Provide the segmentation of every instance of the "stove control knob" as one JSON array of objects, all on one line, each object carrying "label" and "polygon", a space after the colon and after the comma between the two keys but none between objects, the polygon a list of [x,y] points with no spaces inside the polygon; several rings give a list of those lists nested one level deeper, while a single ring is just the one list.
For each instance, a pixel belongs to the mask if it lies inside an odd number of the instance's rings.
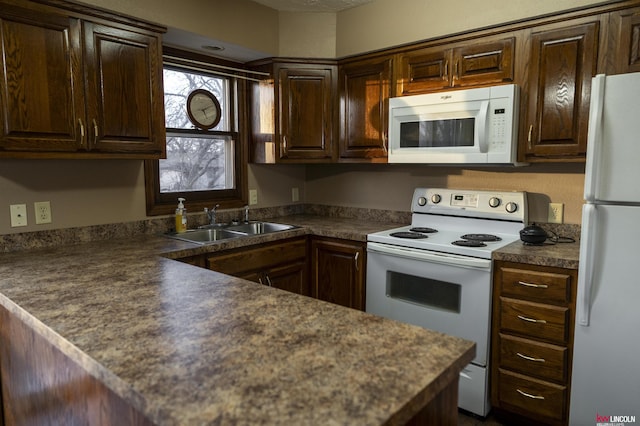
[{"label": "stove control knob", "polygon": [[441,202],[441,196],[439,194],[435,194],[431,196],[431,200],[433,204],[437,204]]},{"label": "stove control knob", "polygon": [[427,203],[427,199],[424,197],[419,197],[417,201],[418,205],[421,206],[425,206]]},{"label": "stove control knob", "polygon": [[489,205],[490,207],[495,208],[499,206],[501,202],[501,201],[499,198],[495,197],[491,197],[489,200]]},{"label": "stove control knob", "polygon": [[513,213],[517,211],[518,210],[518,206],[517,204],[513,202],[510,202],[505,205],[505,210],[509,213]]}]

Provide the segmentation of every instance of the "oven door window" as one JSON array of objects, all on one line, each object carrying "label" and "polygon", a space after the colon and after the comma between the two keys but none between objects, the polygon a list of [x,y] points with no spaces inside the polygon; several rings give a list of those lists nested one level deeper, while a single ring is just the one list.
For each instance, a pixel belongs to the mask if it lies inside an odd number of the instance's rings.
[{"label": "oven door window", "polygon": [[475,130],[475,118],[459,118],[455,119],[422,120],[408,121],[400,123],[400,148],[412,148],[457,147],[473,147],[475,142],[474,134]]},{"label": "oven door window", "polygon": [[393,271],[387,271],[386,290],[386,294],[388,297],[430,308],[456,313],[460,313],[461,305],[461,286],[457,284],[421,277],[415,276]]}]

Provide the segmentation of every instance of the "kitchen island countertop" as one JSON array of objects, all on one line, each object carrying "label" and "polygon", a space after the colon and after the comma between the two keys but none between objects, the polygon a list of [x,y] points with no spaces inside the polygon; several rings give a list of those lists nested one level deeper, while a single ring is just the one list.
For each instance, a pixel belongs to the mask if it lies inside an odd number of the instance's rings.
[{"label": "kitchen island countertop", "polygon": [[7,253],[0,256],[0,306],[46,340],[155,424],[348,424],[353,425],[402,424],[419,412],[449,383],[457,382],[458,372],[474,357],[474,343],[306,297],[289,293],[164,258],[174,252],[186,252],[194,245],[157,236],[134,237]]}]

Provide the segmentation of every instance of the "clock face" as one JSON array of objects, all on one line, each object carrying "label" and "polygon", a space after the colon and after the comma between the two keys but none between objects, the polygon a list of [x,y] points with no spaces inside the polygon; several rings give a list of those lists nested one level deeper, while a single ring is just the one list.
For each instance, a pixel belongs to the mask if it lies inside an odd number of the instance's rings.
[{"label": "clock face", "polygon": [[196,89],[190,93],[187,102],[187,111],[190,120],[196,127],[207,130],[213,128],[219,123],[221,116],[221,110],[219,102],[211,92],[203,89]]}]

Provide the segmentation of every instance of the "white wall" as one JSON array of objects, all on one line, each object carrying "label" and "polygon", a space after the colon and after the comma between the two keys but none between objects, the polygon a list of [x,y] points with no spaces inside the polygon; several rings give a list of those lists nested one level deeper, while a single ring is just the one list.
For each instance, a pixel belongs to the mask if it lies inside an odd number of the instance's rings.
[{"label": "white wall", "polygon": [[338,13],[337,20],[337,43],[336,52],[338,57],[342,57],[460,32],[560,11],[602,3],[598,0],[485,0],[481,1],[459,0],[378,0]]},{"label": "white wall", "polygon": [[582,190],[584,183],[584,164],[571,164],[539,164],[526,167],[483,168],[469,169],[457,167],[375,164],[369,165],[352,165],[342,164],[321,166],[317,165],[307,166],[306,189],[306,202],[311,203],[405,211],[410,211],[410,203],[414,188],[422,187],[493,190],[508,191],[528,191],[530,203],[529,213],[531,221],[546,222],[548,202],[565,203],[565,223],[579,224],[581,220]]}]

